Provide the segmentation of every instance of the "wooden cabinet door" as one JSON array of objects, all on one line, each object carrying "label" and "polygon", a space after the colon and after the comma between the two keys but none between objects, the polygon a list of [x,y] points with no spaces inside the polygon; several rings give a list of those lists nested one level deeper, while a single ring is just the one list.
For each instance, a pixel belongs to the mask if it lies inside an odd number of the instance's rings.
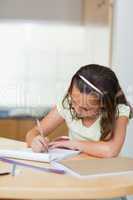
[{"label": "wooden cabinet door", "polygon": [[4,137],[13,139],[17,139],[17,133],[18,131],[17,128],[18,130],[17,125],[17,120],[11,119],[0,119],[0,137]]},{"label": "wooden cabinet door", "polygon": [[35,125],[35,120],[29,119],[19,119],[17,120],[18,122],[18,126],[17,124],[18,128],[18,134],[19,140],[24,141],[25,141],[25,137],[28,131],[34,127]]}]

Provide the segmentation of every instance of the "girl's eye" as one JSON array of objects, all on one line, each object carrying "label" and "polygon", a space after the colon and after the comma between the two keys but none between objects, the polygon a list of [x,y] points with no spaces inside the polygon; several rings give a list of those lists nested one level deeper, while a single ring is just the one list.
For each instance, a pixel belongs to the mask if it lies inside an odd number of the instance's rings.
[{"label": "girl's eye", "polygon": [[83,108],[85,112],[86,111],[91,111],[95,109],[91,108],[86,109],[88,108]]},{"label": "girl's eye", "polygon": [[89,111],[91,109],[83,108],[84,111]]}]

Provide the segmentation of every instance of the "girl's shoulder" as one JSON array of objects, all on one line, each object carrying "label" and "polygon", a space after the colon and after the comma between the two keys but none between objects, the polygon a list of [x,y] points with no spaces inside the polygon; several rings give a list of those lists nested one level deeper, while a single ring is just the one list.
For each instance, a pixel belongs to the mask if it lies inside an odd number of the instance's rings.
[{"label": "girl's shoulder", "polygon": [[129,106],[125,104],[118,104],[117,109],[117,115],[118,117],[123,116],[125,116],[129,118],[130,114],[130,106]]}]

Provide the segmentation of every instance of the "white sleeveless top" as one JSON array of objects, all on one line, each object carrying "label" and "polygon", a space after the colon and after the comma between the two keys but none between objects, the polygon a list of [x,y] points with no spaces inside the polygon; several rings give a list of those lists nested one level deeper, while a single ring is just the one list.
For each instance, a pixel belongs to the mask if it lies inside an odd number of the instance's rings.
[{"label": "white sleeveless top", "polygon": [[[57,104],[57,109],[59,114],[64,118],[69,129],[69,136],[71,140],[86,140],[99,141],[101,137],[100,124],[100,120],[101,116],[99,116],[97,120],[89,127],[87,127],[83,125],[82,120],[77,120],[73,119],[72,121],[72,117],[69,109],[63,108],[62,101],[59,101]],[[130,111],[130,107],[124,104],[119,104],[118,107],[119,113],[119,117],[121,116],[125,116],[129,118]]]}]

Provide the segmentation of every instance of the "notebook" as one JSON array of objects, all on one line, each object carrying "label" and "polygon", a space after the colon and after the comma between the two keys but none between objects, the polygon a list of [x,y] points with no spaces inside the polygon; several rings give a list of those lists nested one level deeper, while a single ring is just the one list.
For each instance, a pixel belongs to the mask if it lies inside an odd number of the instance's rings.
[{"label": "notebook", "polygon": [[122,157],[118,157],[116,158],[99,158],[91,159],[73,160],[67,160],[56,162],[52,162],[53,166],[65,170],[70,174],[77,177],[82,178],[86,178],[99,176],[112,175],[119,175],[124,173],[131,172],[133,173],[133,158]]},{"label": "notebook", "polygon": [[12,158],[27,160],[35,161],[46,162],[52,162],[50,161],[56,160],[56,161],[64,159],[70,157],[78,155],[80,152],[78,151],[66,149],[57,148],[49,150],[49,152],[47,153],[37,153],[33,152],[31,148],[21,148],[19,149],[0,149],[0,156],[2,156]]}]

